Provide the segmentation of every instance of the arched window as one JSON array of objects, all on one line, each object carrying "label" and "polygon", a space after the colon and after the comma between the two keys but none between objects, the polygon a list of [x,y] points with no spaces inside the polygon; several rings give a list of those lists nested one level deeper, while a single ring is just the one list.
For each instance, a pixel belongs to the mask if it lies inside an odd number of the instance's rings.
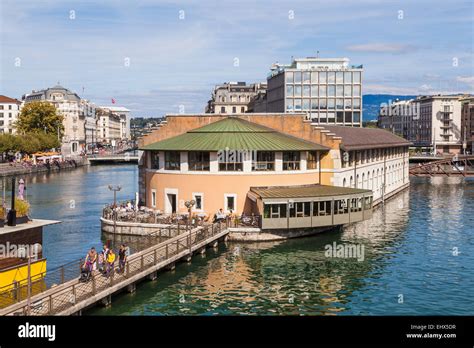
[{"label": "arched window", "polygon": [[346,178],[344,178],[343,181],[343,187],[346,187]]},{"label": "arched window", "polygon": [[353,184],[353,178],[354,177],[350,176],[350,187],[354,187]]}]

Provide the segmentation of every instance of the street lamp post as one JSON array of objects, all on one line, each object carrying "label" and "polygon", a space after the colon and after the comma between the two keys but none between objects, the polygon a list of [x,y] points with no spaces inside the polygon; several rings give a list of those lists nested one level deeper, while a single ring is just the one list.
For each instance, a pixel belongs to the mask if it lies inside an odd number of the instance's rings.
[{"label": "street lamp post", "polygon": [[113,215],[114,227],[113,233],[114,235],[114,246],[115,244],[116,226],[117,215],[116,204],[116,198],[117,192],[121,190],[121,185],[108,185],[109,190],[113,191],[114,193]]},{"label": "street lamp post", "polygon": [[[196,204],[195,200],[185,201],[185,205],[188,210],[188,217],[186,226],[188,227],[191,221],[192,213],[192,207]],[[189,227],[189,244],[190,254],[191,252],[191,237],[192,225],[190,229]]]},{"label": "street lamp post", "polygon": [[27,315],[31,315],[31,290],[32,286],[31,275],[31,259],[33,258],[37,259],[40,252],[41,252],[42,248],[41,244],[37,243],[33,245],[34,250],[30,250],[31,246],[22,247],[18,249],[18,257],[27,258],[27,305],[26,309],[27,311]]}]

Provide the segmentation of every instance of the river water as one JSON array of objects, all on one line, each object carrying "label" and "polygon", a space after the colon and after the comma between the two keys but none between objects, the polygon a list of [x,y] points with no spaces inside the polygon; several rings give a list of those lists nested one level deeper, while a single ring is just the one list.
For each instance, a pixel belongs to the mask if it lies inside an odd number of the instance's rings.
[{"label": "river water", "polygon": [[[115,297],[110,308],[95,308],[86,313],[94,315],[282,315],[473,315],[474,261],[474,179],[439,178],[412,178],[410,188],[376,209],[371,220],[346,227],[340,232],[331,232],[312,237],[270,243],[232,243],[220,244],[217,250],[209,249],[205,256],[194,256],[190,264],[182,263],[177,265],[174,271],[161,273],[157,281],[141,283],[135,294],[122,294]],[[114,195],[107,188],[107,184],[120,184],[124,187],[118,195],[119,200],[132,198],[137,188],[137,173],[136,166],[92,166],[62,173],[38,175],[27,178],[28,194],[34,217],[62,220],[61,224],[45,228],[43,245],[49,268],[83,257],[90,246],[100,247],[102,242],[99,217],[103,205],[111,201]],[[355,246],[360,253],[357,258],[328,257],[326,250],[333,246]]]}]

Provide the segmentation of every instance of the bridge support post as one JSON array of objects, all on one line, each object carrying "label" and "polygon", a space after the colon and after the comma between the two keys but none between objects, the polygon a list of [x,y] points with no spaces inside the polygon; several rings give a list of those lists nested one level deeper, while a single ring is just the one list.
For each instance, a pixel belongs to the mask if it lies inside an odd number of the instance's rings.
[{"label": "bridge support post", "polygon": [[111,305],[111,295],[107,295],[109,296],[104,297],[100,302],[104,307],[107,307]]},{"label": "bridge support post", "polygon": [[170,271],[174,270],[175,268],[175,262],[173,262],[167,266],[166,267],[167,270]]},{"label": "bridge support post", "polygon": [[218,246],[218,241],[217,240],[213,242],[212,241],[211,246],[213,248],[217,248]]},{"label": "bridge support post", "polygon": [[153,272],[146,277],[151,281],[153,281],[157,279],[157,271]]},{"label": "bridge support post", "polygon": [[136,284],[134,283],[127,285],[127,289],[126,289],[128,293],[132,293],[136,291]]},{"label": "bridge support post", "polygon": [[184,257],[183,258],[184,261],[189,263],[190,261],[191,263],[192,254],[189,254]]},{"label": "bridge support post", "polygon": [[207,248],[203,247],[201,248],[196,252],[202,255],[205,255],[206,249]]}]

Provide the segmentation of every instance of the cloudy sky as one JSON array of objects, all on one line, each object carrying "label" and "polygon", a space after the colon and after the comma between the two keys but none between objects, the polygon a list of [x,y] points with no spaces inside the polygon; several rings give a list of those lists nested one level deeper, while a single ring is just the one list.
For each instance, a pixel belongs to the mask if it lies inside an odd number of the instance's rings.
[{"label": "cloudy sky", "polygon": [[0,94],[18,98],[34,89],[49,87],[59,83],[99,105],[110,105],[112,97],[119,105],[131,108],[133,116],[157,116],[179,112],[181,104],[186,113],[203,111],[214,85],[227,81],[264,82],[273,62],[289,63],[292,57],[314,56],[318,50],[320,57],[349,57],[352,64],[364,64],[364,93],[417,94],[474,92],[474,70],[473,37],[474,6],[472,0],[369,0],[247,1],[166,1],[138,0],[134,1],[90,0],[0,0]]}]

